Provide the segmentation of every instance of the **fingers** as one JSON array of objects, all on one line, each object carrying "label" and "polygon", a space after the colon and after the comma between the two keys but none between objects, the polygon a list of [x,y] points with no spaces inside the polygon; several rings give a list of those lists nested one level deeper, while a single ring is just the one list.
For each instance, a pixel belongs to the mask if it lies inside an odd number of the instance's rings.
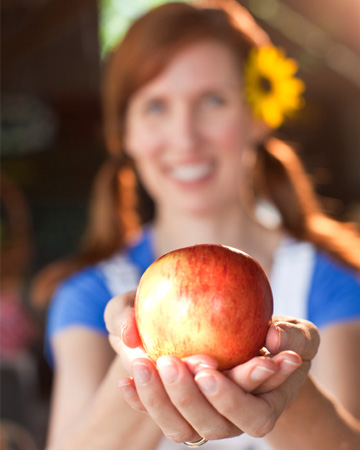
[{"label": "fingers", "polygon": [[255,390],[267,380],[275,375],[279,371],[280,367],[273,359],[263,356],[256,357],[226,372],[227,376],[246,392],[251,392]]},{"label": "fingers", "polygon": [[249,361],[226,372],[227,376],[246,392],[250,392],[254,394],[263,393],[275,389],[279,386],[296,370],[301,366],[302,362],[301,358],[295,352],[286,351],[274,356],[262,356],[253,358]]},{"label": "fingers", "polygon": [[121,321],[120,325],[116,319],[116,318],[122,314],[125,308],[133,306],[135,295],[135,291],[131,291],[113,298],[107,303],[104,314],[104,318],[108,331],[115,334],[121,330]]},{"label": "fingers", "polygon": [[[151,361],[150,357],[148,355],[145,351],[143,347],[140,346],[135,348],[131,348],[126,346],[122,344],[118,353],[120,357],[123,367],[127,372],[130,375],[132,372],[132,363],[137,359],[142,358],[147,359]],[[111,342],[111,336],[110,338],[110,344]]]},{"label": "fingers", "polygon": [[[195,382],[192,374],[180,360],[171,356],[166,356],[158,358],[157,367],[165,388],[172,402],[187,422],[191,423],[193,427],[199,435],[209,440],[219,439],[232,436],[239,434],[239,430],[222,416],[217,410],[212,407],[204,397]],[[201,369],[200,373],[205,369]]]},{"label": "fingers", "polygon": [[131,377],[124,377],[118,380],[118,385],[119,387],[123,396],[123,397],[132,408],[139,411],[146,412],[146,410],[140,399],[135,386],[134,379]]},{"label": "fingers", "polygon": [[[118,385],[122,392],[123,396],[126,400],[129,405],[134,409],[141,411],[146,411],[146,409],[140,400],[139,396],[137,392],[135,383],[133,377],[124,377],[119,380]],[[183,361],[186,365],[188,369],[193,375],[203,368],[212,368],[216,369],[218,364],[217,361],[212,358],[205,355],[199,355],[197,356],[191,356],[186,358],[185,357]],[[137,358],[146,358],[147,356],[145,352],[143,355],[139,354]],[[127,350],[132,352],[135,350]]]},{"label": "fingers", "polygon": [[116,296],[109,301],[106,306],[104,313],[104,318],[107,330],[111,334],[121,336],[123,323],[123,318],[124,310],[132,305],[134,300],[135,292],[130,292],[125,294]]},{"label": "fingers", "polygon": [[252,387],[250,375],[259,368],[268,370],[271,366],[261,357],[252,362],[254,368],[249,364],[247,368],[240,366],[226,375],[212,369],[203,369],[195,375],[195,380],[204,395],[217,411],[240,429],[255,437],[262,437],[269,433],[275,425],[277,420],[286,408],[292,403],[305,379],[309,366],[309,362],[301,363],[301,358],[295,353],[287,351],[273,357],[272,362],[279,366],[278,371],[268,377],[262,376],[266,380],[250,393],[240,389],[241,386]]},{"label": "fingers", "polygon": [[203,394],[211,405],[225,418],[239,429],[255,437],[262,437],[271,431],[283,409],[281,406],[265,400],[260,396],[256,396],[245,392],[231,380],[223,374],[212,369],[204,369],[195,375],[195,381]]},{"label": "fingers", "polygon": [[311,322],[304,320],[290,319],[282,320],[282,317],[275,318],[268,332],[265,346],[273,355],[285,350],[290,350],[296,353],[304,360],[312,360],[317,352],[320,341],[319,333],[316,327]]},{"label": "fingers", "polygon": [[277,364],[278,370],[275,374],[267,379],[256,388],[251,391],[253,394],[257,394],[269,392],[274,390],[278,388],[295,372],[302,367],[302,361],[300,357],[295,352],[286,351],[272,357],[272,361]]},{"label": "fingers", "polygon": [[133,291],[128,293],[121,295],[115,297],[109,301],[105,309],[104,316],[106,327],[109,333],[110,342],[116,352],[118,352],[121,340],[129,347],[134,348],[142,344],[137,330],[134,313],[132,306],[134,301],[135,291]]},{"label": "fingers", "polygon": [[209,367],[214,366],[214,362],[210,360],[210,365],[206,365],[208,357],[190,358],[190,361],[184,362],[174,357],[166,356],[159,358],[156,369],[151,361],[140,359],[133,363],[134,381],[130,378],[123,378],[118,382],[124,398],[131,407],[140,411],[146,411],[158,425],[166,436],[175,442],[196,441],[203,437],[210,440],[223,438],[238,435],[241,431],[227,420],[212,407],[197,386],[189,367],[193,368],[195,372],[201,367]]},{"label": "fingers", "polygon": [[310,366],[310,361],[304,361],[302,365],[283,381],[277,388],[258,395],[263,398],[270,403],[277,412],[281,412],[290,406],[298,394],[301,387],[306,379]]},{"label": "fingers", "polygon": [[[310,361],[316,353],[319,342],[318,330],[309,322],[286,318],[276,318],[267,335],[266,346],[271,355],[257,357],[229,371],[222,373],[217,370],[217,362],[206,355],[199,355],[180,360],[171,356],[166,356],[159,359],[156,367],[146,356],[142,348],[141,359],[134,360],[134,355],[126,359],[133,362],[132,367],[134,378],[124,378],[119,381],[123,396],[130,406],[140,411],[146,411],[159,426],[167,437],[176,442],[195,441],[202,437],[210,440],[228,437],[240,434],[244,431],[251,435],[260,437],[271,431],[281,413],[289,406],[297,394],[305,378],[310,366]],[[121,334],[126,345],[137,343],[139,339],[137,333],[133,310],[131,309],[122,314]],[[125,351],[132,351],[127,346]]]},{"label": "fingers", "polygon": [[189,371],[194,375],[200,370],[204,368],[210,368],[217,369],[218,365],[218,362],[213,358],[209,356],[205,355],[193,355],[195,356],[190,356],[182,359],[182,360],[187,366]]},{"label": "fingers", "polygon": [[[168,438],[176,442],[196,441],[200,436],[210,440],[238,435],[244,431],[254,436],[263,436],[270,431],[285,408],[292,401],[303,381],[305,375],[294,376],[301,364],[301,358],[293,352],[286,351],[272,357],[258,357],[225,373],[216,370],[216,361],[204,355],[193,356],[182,361],[170,356],[161,357],[157,364],[157,369],[151,361],[142,359],[134,361],[133,366],[134,380],[127,378],[122,379],[119,384],[124,398],[131,407],[140,411],[147,411]],[[252,389],[252,393],[245,392]]]},{"label": "fingers", "polygon": [[143,344],[142,343],[138,332],[136,323],[135,318],[135,313],[133,308],[129,308],[125,310],[122,318],[123,319],[121,336],[123,341],[125,345],[131,348],[135,348]]},{"label": "fingers", "polygon": [[[199,435],[189,423],[183,417],[171,401],[167,393],[156,369],[151,361],[144,359],[139,359],[133,362],[133,373],[137,394],[142,406],[148,413],[163,431],[164,435],[175,442],[194,441],[201,439]],[[126,399],[131,405],[138,406],[138,399],[132,395]],[[170,369],[169,371],[169,377],[171,377]],[[182,366],[186,369],[185,365]]]}]

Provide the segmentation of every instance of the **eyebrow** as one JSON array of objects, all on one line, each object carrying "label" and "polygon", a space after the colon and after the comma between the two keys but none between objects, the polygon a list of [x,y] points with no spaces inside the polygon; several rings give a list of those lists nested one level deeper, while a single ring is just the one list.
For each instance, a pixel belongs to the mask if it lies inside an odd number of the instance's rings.
[{"label": "eyebrow", "polygon": [[[205,86],[200,90],[200,94],[208,93],[216,91],[229,90],[238,90],[239,86],[236,82],[231,81],[219,84],[218,83]],[[149,92],[143,92],[144,97],[142,101],[147,101],[151,100],[155,98],[161,99],[165,97],[170,91],[165,87],[165,93],[163,89],[155,89],[155,91]]]}]

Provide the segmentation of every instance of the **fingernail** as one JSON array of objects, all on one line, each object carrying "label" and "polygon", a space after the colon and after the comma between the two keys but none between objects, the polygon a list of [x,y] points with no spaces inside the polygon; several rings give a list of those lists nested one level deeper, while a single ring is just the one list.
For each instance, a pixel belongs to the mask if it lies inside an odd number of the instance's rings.
[{"label": "fingernail", "polygon": [[136,383],[143,386],[147,384],[150,381],[151,377],[151,372],[147,364],[144,363],[139,361],[135,361],[132,366],[134,378]]},{"label": "fingernail", "polygon": [[214,366],[204,363],[198,363],[193,369],[193,375],[195,375],[201,371],[201,370],[206,369],[216,369],[216,366]]},{"label": "fingernail", "polygon": [[277,326],[278,336],[278,341],[279,339],[277,351],[278,350],[281,349],[286,349],[288,345],[288,335],[286,331],[279,326]]},{"label": "fingernail", "polygon": [[251,381],[257,382],[261,382],[264,381],[276,372],[272,370],[262,366],[256,366],[251,373],[250,376]]},{"label": "fingernail", "polygon": [[194,378],[196,382],[204,393],[208,395],[212,395],[216,393],[218,389],[218,385],[217,381],[213,375],[207,373],[199,372]]},{"label": "fingernail", "polygon": [[176,382],[179,376],[179,373],[177,365],[173,362],[165,357],[160,357],[157,361],[157,367],[159,371],[161,377],[164,382],[171,384]]},{"label": "fingernail", "polygon": [[124,397],[128,398],[136,394],[136,390],[132,382],[126,379],[120,379],[118,382],[118,386],[120,389]]},{"label": "fingernail", "polygon": [[283,362],[284,363],[289,364],[287,365],[292,366],[299,367],[301,364],[300,360],[299,362],[297,362],[293,361],[288,359],[284,359]]},{"label": "fingernail", "polygon": [[121,339],[123,340],[124,335],[126,330],[128,326],[126,322],[127,321],[124,321],[121,326]]}]

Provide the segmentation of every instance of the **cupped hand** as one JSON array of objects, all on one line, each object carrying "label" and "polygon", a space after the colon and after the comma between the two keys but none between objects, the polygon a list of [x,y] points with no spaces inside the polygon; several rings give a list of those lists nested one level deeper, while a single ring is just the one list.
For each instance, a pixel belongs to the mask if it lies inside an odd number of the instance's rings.
[{"label": "cupped hand", "polygon": [[148,357],[142,346],[140,337],[137,330],[133,306],[135,297],[135,290],[115,297],[109,301],[105,309],[104,316],[105,323],[109,334],[109,342],[113,349],[121,358],[123,365],[131,375],[131,364],[133,360],[139,357]]},{"label": "cupped hand", "polygon": [[315,356],[319,343],[319,335],[315,326],[310,322],[287,317],[274,317],[266,339],[266,348],[269,353],[265,356],[259,356],[228,371],[222,372],[218,371],[216,361],[205,355],[197,355],[181,360],[170,355],[159,358],[156,364],[149,358],[142,347],[136,326],[132,305],[134,293],[115,298],[110,302],[105,315],[105,319],[110,335],[110,342],[117,353],[121,355],[124,364],[133,375],[119,380],[119,385],[124,398],[132,408],[148,413],[159,426],[167,437],[176,442],[195,441],[202,437],[211,440],[231,437],[245,432],[253,436],[264,436],[273,428],[282,412],[292,403],[307,375],[311,360]]}]

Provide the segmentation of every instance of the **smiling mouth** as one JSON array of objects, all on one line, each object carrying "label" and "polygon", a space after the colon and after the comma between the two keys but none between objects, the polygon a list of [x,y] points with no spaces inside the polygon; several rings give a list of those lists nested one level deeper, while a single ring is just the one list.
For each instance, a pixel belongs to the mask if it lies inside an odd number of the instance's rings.
[{"label": "smiling mouth", "polygon": [[177,181],[184,182],[195,182],[200,181],[206,178],[213,173],[214,168],[212,163],[207,162],[205,163],[193,164],[189,164],[181,165],[172,169],[171,174],[172,178]]}]

